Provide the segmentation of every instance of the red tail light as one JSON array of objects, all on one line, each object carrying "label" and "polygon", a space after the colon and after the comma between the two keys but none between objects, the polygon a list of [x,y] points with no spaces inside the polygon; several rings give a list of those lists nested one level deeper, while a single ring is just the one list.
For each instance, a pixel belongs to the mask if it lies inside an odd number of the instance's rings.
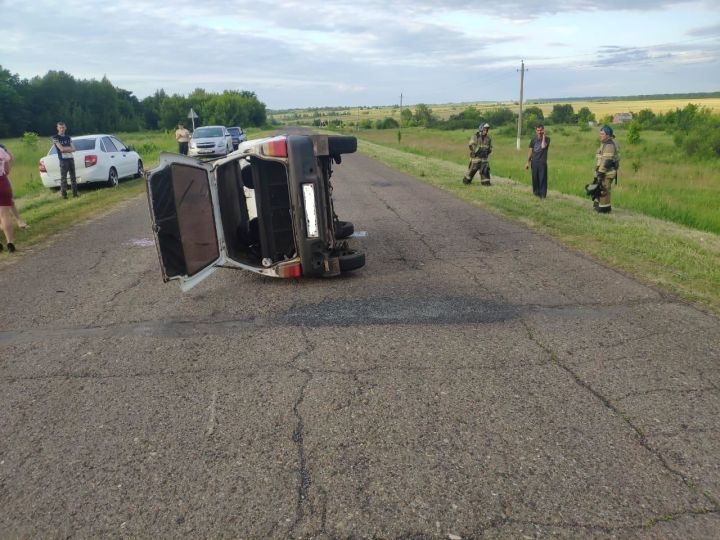
[{"label": "red tail light", "polygon": [[293,262],[293,263],[278,265],[278,275],[282,278],[300,278],[302,275],[302,270],[300,262]]},{"label": "red tail light", "polygon": [[272,140],[262,145],[262,154],[273,157],[287,157],[287,146],[285,137],[280,139]]},{"label": "red tail light", "polygon": [[93,166],[97,164],[97,155],[86,155],[84,158],[84,163],[86,168]]},{"label": "red tail light", "polygon": [[47,173],[47,170],[43,161],[41,160],[39,160],[38,165],[39,172]]}]

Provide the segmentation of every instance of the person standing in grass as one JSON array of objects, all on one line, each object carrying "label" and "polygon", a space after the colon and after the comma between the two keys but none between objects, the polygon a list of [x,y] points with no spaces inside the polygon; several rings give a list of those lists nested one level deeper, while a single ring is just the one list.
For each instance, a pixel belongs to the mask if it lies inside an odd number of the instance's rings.
[{"label": "person standing in grass", "polygon": [[179,153],[183,155],[188,155],[188,145],[190,138],[190,132],[186,129],[182,123],[178,123],[177,128],[175,134],[176,141],[178,141]]},{"label": "person standing in grass", "polygon": [[550,143],[550,138],[546,136],[543,124],[538,124],[535,129],[535,136],[529,143],[528,161],[525,167],[527,169],[531,168],[533,194],[542,199],[546,198],[547,190],[547,167],[548,151]]},{"label": "person standing in grass", "polygon": [[613,131],[611,127],[604,125],[599,132],[600,146],[596,154],[595,181],[599,186],[599,191],[597,197],[593,199],[593,207],[595,211],[602,213],[611,213],[611,186],[614,179],[616,181],[620,158],[618,146],[615,140]]},{"label": "person standing in grass", "polygon": [[[4,145],[0,144],[0,227],[5,235],[8,251],[11,253],[15,252],[14,238],[13,217],[17,220],[18,226],[26,229],[27,225],[20,215],[14,203],[11,185],[9,179],[9,175],[13,158],[12,154]],[[4,250],[3,246],[0,242],[0,251]]]},{"label": "person standing in grass", "polygon": [[463,179],[463,183],[467,185],[471,183],[476,172],[480,171],[481,185],[491,186],[490,177],[489,156],[492,151],[492,141],[488,133],[490,125],[486,123],[479,126],[477,132],[473,135],[468,144],[470,151],[470,161],[468,170]]},{"label": "person standing in grass", "polygon": [[61,195],[63,199],[67,199],[67,176],[70,175],[72,193],[74,197],[78,197],[78,192],[75,167],[74,157],[73,153],[75,150],[72,140],[66,133],[66,125],[63,121],[56,123],[57,135],[53,136],[53,142],[57,150],[59,160],[61,175]]}]

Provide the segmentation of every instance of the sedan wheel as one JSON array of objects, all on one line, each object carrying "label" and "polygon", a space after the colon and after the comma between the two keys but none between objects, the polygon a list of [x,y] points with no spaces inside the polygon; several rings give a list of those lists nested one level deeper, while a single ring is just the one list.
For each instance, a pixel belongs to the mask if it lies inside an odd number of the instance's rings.
[{"label": "sedan wheel", "polygon": [[138,165],[137,174],[136,172],[135,178],[141,178],[143,175],[144,177],[144,169],[143,164],[141,160],[138,160]]},{"label": "sedan wheel", "polygon": [[109,173],[107,183],[108,187],[114,187],[118,186],[119,181],[118,174],[115,168],[111,166]]}]

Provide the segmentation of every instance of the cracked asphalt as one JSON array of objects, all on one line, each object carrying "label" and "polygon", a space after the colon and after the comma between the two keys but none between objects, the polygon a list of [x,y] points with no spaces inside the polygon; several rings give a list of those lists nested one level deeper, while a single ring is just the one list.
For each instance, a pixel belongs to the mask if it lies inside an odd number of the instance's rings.
[{"label": "cracked asphalt", "polygon": [[660,292],[539,235],[359,155],[345,156],[334,177],[337,212],[368,235],[356,240],[367,253],[367,267],[346,276],[324,280],[274,280],[239,271],[221,270],[187,294],[161,280],[144,196],[70,230],[0,266],[0,538],[136,537],[325,538],[717,538],[720,534],[720,322],[717,317]]}]

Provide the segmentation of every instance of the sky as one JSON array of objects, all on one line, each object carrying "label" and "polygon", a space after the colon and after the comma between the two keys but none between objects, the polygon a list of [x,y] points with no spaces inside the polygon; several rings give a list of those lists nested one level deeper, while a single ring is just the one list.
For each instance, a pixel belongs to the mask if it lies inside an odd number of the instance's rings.
[{"label": "sky", "polygon": [[198,87],[213,92],[249,89],[272,110],[291,108],[394,105],[403,100],[403,105],[519,100],[521,60],[525,62],[524,99],[534,99],[720,91],[720,0],[561,0],[484,2],[475,0],[310,0],[298,1],[276,0],[109,0],[0,0],[0,18],[3,28],[0,44],[0,66],[24,79],[45,75],[49,70],[64,71],[79,79],[107,79],[141,99],[162,89],[169,94],[187,95]]}]

